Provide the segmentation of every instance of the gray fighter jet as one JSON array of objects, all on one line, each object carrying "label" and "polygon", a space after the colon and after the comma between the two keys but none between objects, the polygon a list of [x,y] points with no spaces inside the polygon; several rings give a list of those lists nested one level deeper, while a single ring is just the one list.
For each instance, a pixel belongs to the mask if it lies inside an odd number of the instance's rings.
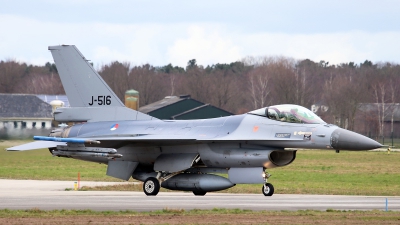
[{"label": "gray fighter jet", "polygon": [[[107,175],[125,180],[132,177],[143,182],[143,190],[146,195],[157,195],[161,187],[173,190],[191,191],[196,195],[204,195],[208,192],[227,189],[237,184],[262,184],[262,193],[266,196],[273,196],[274,186],[266,181],[271,176],[266,170],[270,168],[286,166],[292,163],[296,157],[296,149],[359,150],[368,150],[381,147],[380,143],[359,134],[326,123],[311,111],[303,107],[295,105],[276,105],[256,110],[245,114],[211,119],[193,120],[161,120],[125,107],[121,101],[74,45],[49,46],[71,106],[67,108],[58,108],[54,113],[55,120],[62,122],[77,122],[72,126],[60,128],[52,131],[48,137],[38,136],[33,137],[38,141],[15,147],[10,147],[8,151],[19,151],[42,148],[48,148],[53,156],[64,157],[107,164]],[[228,174],[225,177],[215,174]]]}]

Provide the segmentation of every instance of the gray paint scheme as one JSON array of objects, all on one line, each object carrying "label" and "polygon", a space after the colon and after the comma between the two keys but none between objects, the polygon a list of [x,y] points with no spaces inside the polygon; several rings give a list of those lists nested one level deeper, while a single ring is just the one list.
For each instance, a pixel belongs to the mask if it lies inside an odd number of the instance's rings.
[{"label": "gray paint scheme", "polygon": [[198,155],[197,153],[181,153],[177,154],[160,154],[156,159],[154,165],[154,170],[157,171],[168,171],[172,173],[186,170],[187,169],[191,168],[195,160]]},{"label": "gray paint scheme", "polygon": [[54,113],[54,120],[61,122],[89,122],[104,121],[127,120],[157,120],[157,118],[152,117],[126,107],[109,107],[105,108],[95,107],[88,108],[82,107],[67,108],[63,107],[64,108],[57,108]]},{"label": "gray paint scheme", "polygon": [[231,168],[228,173],[229,179],[232,183],[251,183],[260,184],[258,183],[263,183],[264,181],[261,175],[264,172],[263,167],[255,167],[253,168]]},{"label": "gray paint scheme", "polygon": [[[147,115],[130,109],[126,107],[91,65],[88,61],[79,51],[75,46],[69,46],[64,45],[60,46],[50,46],[48,48],[51,52],[63,85],[65,91],[68,97],[71,108],[59,108],[55,113],[55,119],[60,122],[73,121],[110,121],[118,119],[121,120],[146,120],[157,119]],[[94,102],[92,98],[96,101],[99,96],[110,96],[110,104],[101,104],[102,111],[95,107],[98,102]]]},{"label": "gray paint scheme", "polygon": [[[50,136],[80,140],[100,141],[100,144],[86,144],[86,147],[116,149],[119,157],[101,157],[78,156],[80,154],[56,154],[60,151],[82,152],[82,148],[74,149],[74,145],[69,143],[67,148],[56,147],[53,142],[46,145],[54,155],[108,164],[107,174],[122,179],[129,179],[128,175],[140,180],[157,179],[163,187],[175,190],[188,190],[203,194],[207,191],[223,190],[237,183],[263,183],[267,181],[262,178],[262,170],[288,165],[296,159],[296,149],[368,150],[380,147],[379,143],[359,134],[345,130],[333,125],[326,124],[315,115],[317,123],[304,122],[300,123],[291,123],[280,120],[275,116],[284,114],[269,114],[268,108],[253,111],[246,114],[211,119],[193,120],[159,120],[125,107],[103,80],[74,46],[54,46],[49,48],[52,53],[63,84],[71,104],[72,108],[61,108],[55,112],[55,118],[70,121],[87,121],[87,123],[79,124],[52,132]],[[313,114],[310,110],[294,105],[271,106],[272,113],[290,107],[293,116],[300,113],[306,121],[313,121]],[[98,96],[111,96],[111,105],[87,104]],[[14,147],[7,150],[26,150],[30,147],[35,148],[39,145],[35,143]],[[223,172],[229,174],[229,179],[208,173]],[[286,121],[293,118],[285,116]]]},{"label": "gray paint scheme", "polygon": [[139,163],[138,162],[122,161],[110,161],[109,160],[106,174],[109,176],[115,177],[120,179],[128,181],[130,177],[131,177],[134,170],[135,170]]},{"label": "gray paint scheme", "polygon": [[[103,79],[98,74],[88,61],[75,46],[49,46],[49,49],[52,55],[62,82],[65,91],[70,102],[71,107],[90,107],[91,97],[94,96],[111,95],[111,105],[104,105],[104,107],[120,107],[124,106],[123,104],[113,91],[108,86]],[[88,83],[92,84],[90,88],[86,87]]]}]

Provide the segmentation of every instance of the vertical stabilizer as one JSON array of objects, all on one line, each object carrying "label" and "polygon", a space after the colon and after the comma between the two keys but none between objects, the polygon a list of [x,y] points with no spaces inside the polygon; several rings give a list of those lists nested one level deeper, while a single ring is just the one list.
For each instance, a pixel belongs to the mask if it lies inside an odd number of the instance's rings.
[{"label": "vertical stabilizer", "polygon": [[74,45],[62,45],[60,46],[48,46],[51,52],[53,57],[59,74],[65,91],[68,97],[71,108],[60,109],[55,112],[55,119],[59,121],[83,121],[100,121],[123,120],[150,120],[155,118],[128,108],[122,102],[86,59]]},{"label": "vertical stabilizer", "polygon": [[69,100],[71,107],[90,107],[97,106],[106,107],[125,106],[96,71],[74,45],[63,45],[61,46],[50,46],[49,49],[51,52],[53,57],[64,88]]}]

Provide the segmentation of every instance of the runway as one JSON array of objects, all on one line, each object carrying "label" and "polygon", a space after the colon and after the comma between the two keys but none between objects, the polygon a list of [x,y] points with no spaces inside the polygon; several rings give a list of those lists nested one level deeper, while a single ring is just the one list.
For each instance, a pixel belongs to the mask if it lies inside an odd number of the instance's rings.
[{"label": "runway", "polygon": [[[44,210],[63,209],[89,209],[97,211],[104,211],[108,210],[115,211],[123,210],[144,211],[151,211],[165,209],[182,209],[186,210],[195,209],[206,209],[221,208],[259,210],[304,210],[308,209],[324,211],[328,209],[343,210],[385,210],[386,202],[386,197],[388,200],[388,210],[400,211],[400,197],[370,196],[303,195],[281,194],[276,194],[271,197],[265,197],[261,194],[233,194],[209,193],[205,196],[195,196],[191,193],[187,192],[161,192],[156,196],[147,196],[141,192],[118,192],[114,191],[110,192],[100,191],[65,191],[65,188],[72,188],[74,182],[70,181],[48,181],[22,180],[0,180],[0,209],[29,209],[36,208]],[[82,186],[108,185],[116,183],[98,182],[82,182]]]}]

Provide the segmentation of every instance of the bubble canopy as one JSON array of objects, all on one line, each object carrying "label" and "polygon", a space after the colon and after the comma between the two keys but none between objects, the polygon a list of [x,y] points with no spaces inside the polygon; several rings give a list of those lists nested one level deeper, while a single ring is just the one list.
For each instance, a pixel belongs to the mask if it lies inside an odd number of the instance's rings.
[{"label": "bubble canopy", "polygon": [[315,124],[327,124],[323,120],[307,108],[301,106],[288,104],[278,105],[263,108],[259,109],[249,112],[251,114],[266,117],[273,120],[292,123]]}]

